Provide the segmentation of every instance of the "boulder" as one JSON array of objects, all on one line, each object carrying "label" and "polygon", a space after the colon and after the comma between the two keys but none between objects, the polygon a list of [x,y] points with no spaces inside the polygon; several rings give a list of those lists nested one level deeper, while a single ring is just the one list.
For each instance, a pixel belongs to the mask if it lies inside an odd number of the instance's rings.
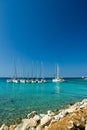
[{"label": "boulder", "polygon": [[65,110],[67,114],[70,113],[71,113],[75,110],[71,108],[70,108]]},{"label": "boulder", "polygon": [[87,99],[83,99],[82,102],[83,103],[87,103]]},{"label": "boulder", "polygon": [[14,130],[16,126],[14,125],[10,125],[9,130]]},{"label": "boulder", "polygon": [[45,115],[46,114],[40,114],[40,116],[42,119]]},{"label": "boulder", "polygon": [[50,110],[48,110],[47,113],[48,116],[54,116],[56,114]]},{"label": "boulder", "polygon": [[62,118],[68,114],[69,113],[65,110],[63,110],[63,111],[58,114],[59,115],[54,116],[54,119],[57,120],[61,119]]},{"label": "boulder", "polygon": [[33,111],[27,115],[28,119],[32,118],[38,113],[35,111]]},{"label": "boulder", "polygon": [[38,121],[42,118],[38,115],[36,115],[32,118],[36,121]]},{"label": "boulder", "polygon": [[87,130],[87,123],[85,126],[85,130]]},{"label": "boulder", "polygon": [[21,124],[20,124],[14,129],[17,130],[26,130],[32,127],[36,127],[37,123],[34,119],[30,118],[32,119],[23,119]]},{"label": "boulder", "polygon": [[46,126],[45,125],[49,124],[49,122],[50,122],[52,118],[50,116],[46,115],[41,119],[40,125],[42,126]]},{"label": "boulder", "polygon": [[4,123],[0,128],[0,130],[9,130],[8,125],[7,127]]},{"label": "boulder", "polygon": [[67,125],[68,130],[74,129],[72,130],[74,130],[75,126],[74,128],[74,124],[72,120],[70,120]]}]

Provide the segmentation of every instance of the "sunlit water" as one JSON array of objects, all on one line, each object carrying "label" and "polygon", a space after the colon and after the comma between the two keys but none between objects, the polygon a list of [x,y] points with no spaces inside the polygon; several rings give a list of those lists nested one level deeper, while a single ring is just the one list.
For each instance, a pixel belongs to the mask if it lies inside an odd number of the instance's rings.
[{"label": "sunlit water", "polygon": [[13,123],[21,117],[22,118],[24,117],[33,110],[38,112],[39,113],[46,113],[47,110],[52,109],[50,110],[55,110],[65,106],[71,103],[73,103],[77,101],[79,101],[87,97],[87,81],[86,81],[82,79],[66,79],[66,82],[58,83],[52,83],[34,84],[20,84],[6,83],[6,79],[0,79],[0,123]]}]

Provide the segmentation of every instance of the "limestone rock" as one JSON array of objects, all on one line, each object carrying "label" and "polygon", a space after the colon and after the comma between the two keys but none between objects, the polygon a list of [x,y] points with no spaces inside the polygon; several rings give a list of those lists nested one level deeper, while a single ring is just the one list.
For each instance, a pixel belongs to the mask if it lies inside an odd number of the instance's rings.
[{"label": "limestone rock", "polygon": [[40,125],[41,123],[41,126],[44,126],[50,122],[52,118],[50,116],[46,115],[41,119]]},{"label": "limestone rock", "polygon": [[45,115],[46,114],[40,114],[40,116],[42,119]]},{"label": "limestone rock", "polygon": [[50,110],[48,110],[47,113],[48,116],[54,116],[56,114]]},{"label": "limestone rock", "polygon": [[69,130],[74,129],[74,125],[73,121],[69,121],[67,127]]},{"label": "limestone rock", "polygon": [[27,115],[28,119],[32,118],[38,113],[35,111],[33,111]]},{"label": "limestone rock", "polygon": [[34,119],[30,118],[32,119],[23,119],[21,124],[20,124],[14,129],[17,130],[26,130],[32,127],[34,127],[38,124],[37,123]]},{"label": "limestone rock", "polygon": [[36,121],[38,121],[42,118],[38,115],[36,115],[32,118]]},{"label": "limestone rock", "polygon": [[54,116],[54,119],[57,120],[61,119],[62,118],[68,114],[68,112],[64,110],[63,111],[58,114],[59,115]]},{"label": "limestone rock", "polygon": [[4,124],[3,124],[0,129],[1,130],[9,130],[8,126],[7,126]]},{"label": "limestone rock", "polygon": [[14,130],[16,126],[14,125],[10,125],[9,130]]},{"label": "limestone rock", "polygon": [[87,123],[85,126],[85,130],[87,130]]}]

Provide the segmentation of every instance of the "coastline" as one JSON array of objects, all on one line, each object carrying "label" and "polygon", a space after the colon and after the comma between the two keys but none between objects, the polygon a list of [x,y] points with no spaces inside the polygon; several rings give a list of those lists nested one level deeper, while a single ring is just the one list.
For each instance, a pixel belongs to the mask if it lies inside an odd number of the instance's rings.
[{"label": "coastline", "polygon": [[67,107],[59,110],[55,112],[54,112],[50,110],[47,111],[47,114],[37,114],[37,112],[35,111],[33,111],[27,115],[27,118],[21,120],[21,122],[17,124],[8,126],[4,124],[2,124],[1,128],[0,126],[0,130],[87,130],[87,99],[85,99],[80,102],[78,102],[72,105],[70,105]]}]

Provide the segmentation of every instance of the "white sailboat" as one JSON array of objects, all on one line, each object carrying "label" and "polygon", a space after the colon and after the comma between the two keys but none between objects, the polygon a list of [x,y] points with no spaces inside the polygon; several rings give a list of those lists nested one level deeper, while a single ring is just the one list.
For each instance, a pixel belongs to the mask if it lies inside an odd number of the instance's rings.
[{"label": "white sailboat", "polygon": [[36,83],[36,81],[34,75],[34,62],[32,60],[32,76],[31,74],[32,80],[31,78],[30,83]]},{"label": "white sailboat", "polygon": [[48,82],[44,79],[43,74],[43,62],[41,62],[40,71],[40,81],[39,79],[38,83],[45,83]]},{"label": "white sailboat", "polygon": [[59,78],[59,66],[57,64],[56,69],[56,76],[53,80],[52,78],[52,82],[63,82],[65,80],[61,78]]},{"label": "white sailboat", "polygon": [[24,67],[22,65],[22,76],[20,80],[20,83],[24,83],[22,84],[26,83],[26,80],[24,78]]},{"label": "white sailboat", "polygon": [[6,82],[8,83],[12,83],[12,79],[7,79]]},{"label": "white sailboat", "polygon": [[17,78],[17,72],[15,62],[14,63],[14,77],[10,79],[7,79],[7,83],[18,83],[19,81]]},{"label": "white sailboat", "polygon": [[15,61],[14,64],[14,78],[12,80],[13,83],[19,83],[19,80],[17,78],[17,71]]},{"label": "white sailboat", "polygon": [[31,81],[29,77],[29,73],[28,71],[27,76],[26,83],[31,83]]},{"label": "white sailboat", "polygon": [[87,77],[82,76],[81,78],[84,80],[87,80]]}]

